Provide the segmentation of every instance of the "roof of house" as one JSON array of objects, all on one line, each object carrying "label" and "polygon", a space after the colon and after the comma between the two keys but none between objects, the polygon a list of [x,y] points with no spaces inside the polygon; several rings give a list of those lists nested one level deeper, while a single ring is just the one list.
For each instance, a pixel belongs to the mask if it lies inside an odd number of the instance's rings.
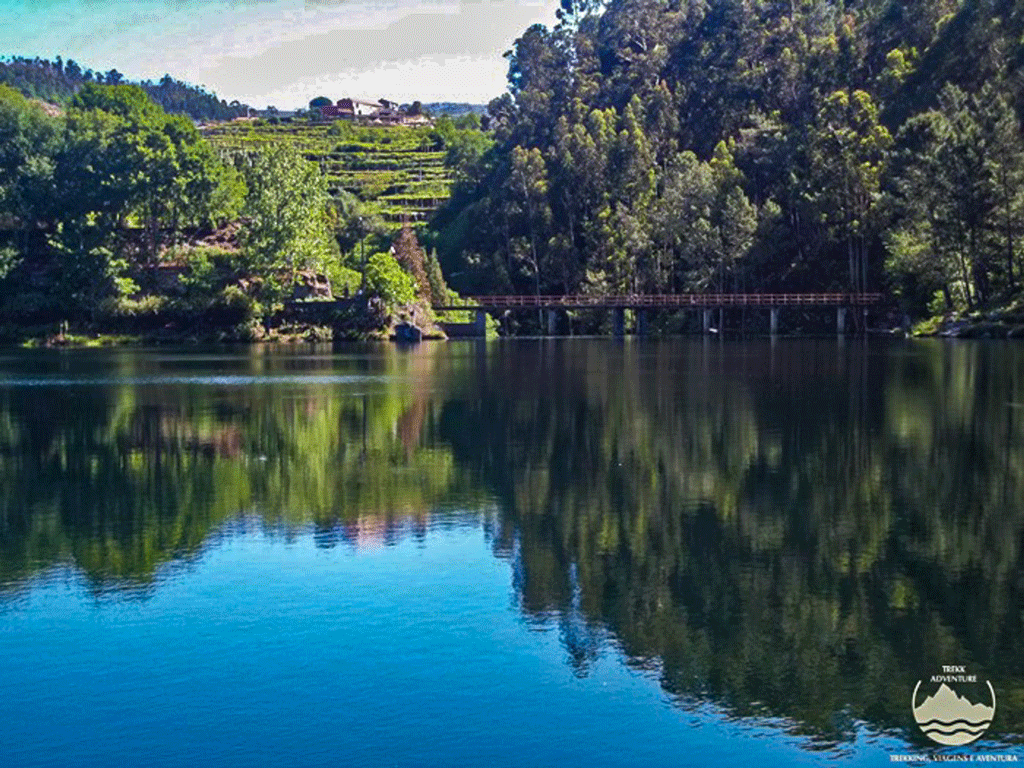
[{"label": "roof of house", "polygon": [[366,106],[380,107],[383,105],[379,102],[375,101],[370,101],[354,98],[345,98],[340,101],[347,101],[353,104],[360,104]]}]

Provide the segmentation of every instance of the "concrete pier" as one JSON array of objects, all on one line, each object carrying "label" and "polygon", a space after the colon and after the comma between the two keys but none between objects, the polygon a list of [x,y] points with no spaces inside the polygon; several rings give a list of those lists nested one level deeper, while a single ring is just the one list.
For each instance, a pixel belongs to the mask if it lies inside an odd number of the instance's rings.
[{"label": "concrete pier", "polygon": [[613,311],[613,330],[615,338],[624,338],[625,334],[625,308],[615,308]]},{"label": "concrete pier", "polygon": [[841,336],[845,336],[846,314],[846,307],[839,307],[837,310],[837,335]]},{"label": "concrete pier", "polygon": [[547,335],[552,336],[556,335],[557,331],[557,315],[555,309],[548,309],[546,312],[546,329]]},{"label": "concrete pier", "polygon": [[638,336],[647,336],[649,332],[649,321],[648,312],[641,309],[636,311],[636,331]]},{"label": "concrete pier", "polygon": [[475,311],[474,331],[475,335],[482,338],[486,336],[486,313],[482,308]]},{"label": "concrete pier", "polygon": [[776,306],[770,309],[770,336],[777,336],[778,330],[779,310]]},{"label": "concrete pier", "polygon": [[709,333],[711,328],[712,309],[703,309],[703,331],[705,334]]}]

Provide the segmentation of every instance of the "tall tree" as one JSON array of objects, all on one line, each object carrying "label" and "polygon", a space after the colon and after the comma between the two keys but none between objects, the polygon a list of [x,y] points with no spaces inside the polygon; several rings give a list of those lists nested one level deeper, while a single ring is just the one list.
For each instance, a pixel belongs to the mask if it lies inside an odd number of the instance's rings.
[{"label": "tall tree", "polygon": [[824,103],[818,112],[816,128],[811,137],[810,157],[819,215],[837,241],[845,244],[848,262],[849,291],[864,292],[868,284],[868,251],[878,227],[873,217],[880,197],[881,182],[891,138],[887,129],[880,124],[878,110],[868,93],[859,90],[852,93],[837,90]]},{"label": "tall tree", "polygon": [[311,266],[321,266],[336,253],[336,246],[329,230],[327,213],[328,197],[326,181],[317,165],[305,159],[297,149],[288,144],[275,144],[255,152],[236,155],[235,162],[246,184],[247,193],[242,212],[245,223],[241,235],[245,258],[244,270],[264,276],[263,295],[270,300],[279,300],[290,291],[298,270]]}]

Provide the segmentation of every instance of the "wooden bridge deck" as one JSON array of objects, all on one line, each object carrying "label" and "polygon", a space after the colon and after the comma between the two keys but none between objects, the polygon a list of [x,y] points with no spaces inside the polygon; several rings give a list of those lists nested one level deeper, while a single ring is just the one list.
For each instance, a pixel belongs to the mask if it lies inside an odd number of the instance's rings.
[{"label": "wooden bridge deck", "polygon": [[653,308],[677,309],[684,308],[711,308],[737,306],[789,307],[794,306],[833,306],[838,307],[867,306],[883,302],[883,293],[722,293],[718,294],[640,294],[592,296],[551,296],[523,295],[467,297],[461,304],[439,304],[432,306],[436,310],[482,309],[487,310],[524,309],[630,309]]}]

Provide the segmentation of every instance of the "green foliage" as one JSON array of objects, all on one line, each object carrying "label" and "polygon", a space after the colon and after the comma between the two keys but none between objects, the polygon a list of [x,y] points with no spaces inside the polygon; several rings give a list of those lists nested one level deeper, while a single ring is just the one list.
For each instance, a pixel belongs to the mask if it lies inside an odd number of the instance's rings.
[{"label": "green foliage", "polygon": [[337,299],[356,295],[362,285],[363,279],[362,273],[354,269],[344,266],[337,262],[330,262],[327,267],[326,273],[330,282],[332,293]]},{"label": "green foliage", "polygon": [[355,134],[355,129],[352,123],[347,120],[335,120],[326,132],[328,136],[346,138],[352,138]]},{"label": "green foliage", "polygon": [[245,224],[240,234],[246,271],[262,276],[264,300],[279,300],[289,293],[298,270],[313,266],[321,266],[337,254],[328,226],[328,194],[325,181],[317,166],[304,159],[298,151],[287,145],[275,145],[251,153],[235,155],[235,164],[244,179],[248,192],[242,212]]},{"label": "green foliage", "polygon": [[160,229],[212,224],[233,218],[238,212],[244,190],[237,173],[226,166],[185,117],[167,115],[136,86],[110,86],[88,85],[77,94],[67,116],[64,145],[56,160],[64,217],[82,221],[97,221],[110,228],[135,216],[144,223],[150,235],[150,248],[153,256],[160,247]]},{"label": "green foliage", "polygon": [[167,296],[147,295],[136,298],[123,296],[109,297],[100,303],[99,312],[103,319],[105,325],[110,325],[116,327],[131,327],[135,328],[161,322],[170,304],[170,300]]},{"label": "green foliage", "polygon": [[416,301],[416,286],[412,277],[402,269],[398,263],[389,253],[378,252],[368,258],[364,274],[366,290],[369,294],[380,298],[389,310],[393,310]]},{"label": "green foliage", "polygon": [[41,221],[45,221],[55,214],[54,193],[55,178],[54,157],[58,150],[60,138],[60,123],[46,114],[39,105],[31,103],[19,93],[4,85],[0,85],[0,220],[23,227],[28,227]]},{"label": "green foliage", "polygon": [[[259,145],[289,144],[319,164],[327,180],[330,193],[337,200],[351,195],[364,206],[360,215],[377,217],[387,230],[395,231],[405,220],[420,228],[448,198],[455,171],[453,164],[462,162],[462,158],[478,158],[490,148],[491,142],[480,130],[473,128],[456,128],[453,121],[442,122],[440,130],[427,126],[380,126],[364,125],[348,120],[334,120],[327,123],[309,123],[297,125],[260,126],[249,123],[223,125],[207,129],[206,134],[216,147],[229,151],[248,151]],[[348,249],[351,236],[338,235],[343,249]]]},{"label": "green foliage", "polygon": [[940,290],[947,306],[970,309],[1002,293],[1014,290],[1018,283],[1024,207],[1024,148],[1017,119],[1007,99],[987,86],[973,97],[950,84],[940,94],[938,108],[914,117],[905,125],[899,136],[892,204],[896,220],[887,237],[892,272],[905,290],[917,293],[919,305]]},{"label": "green foliage", "polygon": [[[81,89],[90,84],[118,85],[123,83],[123,77],[116,69],[103,73],[84,70],[73,60],[63,61],[59,56],[53,62],[38,58],[10,57],[0,61],[0,84],[9,86],[28,96],[63,105],[69,104]],[[144,81],[138,85],[159,105],[169,113],[187,115],[196,120],[227,120],[248,114],[248,106],[234,101],[229,104],[214,95],[165,75],[159,82]]]},{"label": "green foliage", "polygon": [[127,119],[138,121],[158,119],[163,112],[141,87],[130,85],[113,85],[107,86],[89,83],[85,85],[71,100],[70,107],[84,110],[100,110]]},{"label": "green foliage", "polygon": [[16,268],[21,261],[21,257],[17,248],[10,246],[0,246],[0,280],[2,280]]},{"label": "green foliage", "polygon": [[427,257],[425,267],[426,277],[428,282],[430,295],[432,303],[438,303],[446,301],[450,301],[458,297],[449,288],[443,276],[442,270],[435,251],[432,251]]},{"label": "green foliage", "polygon": [[[976,304],[1018,287],[1024,214],[1021,198],[1021,59],[988,54],[1017,48],[1024,17],[993,8],[983,14],[961,3],[929,2],[907,14],[868,3],[832,13],[818,3],[787,8],[716,0],[695,6],[622,0],[596,5],[566,1],[556,27],[530,26],[507,52],[509,92],[488,105],[494,144],[467,137],[467,147],[452,136],[454,124],[438,121],[438,136],[447,143],[456,181],[450,204],[434,219],[441,261],[460,290],[532,293],[725,290],[877,290],[893,286],[919,311],[938,288]],[[910,133],[924,131],[922,120],[934,120],[934,139],[909,146]],[[935,66],[956,86],[934,80]],[[989,28],[979,22],[991,12],[997,18]],[[973,61],[974,67],[950,66],[953,61]],[[971,33],[971,49],[956,36]]]},{"label": "green foliage", "polygon": [[103,229],[78,225],[62,225],[50,241],[50,247],[61,266],[61,281],[50,288],[50,292],[67,317],[94,318],[105,301],[112,298],[116,299],[131,293],[137,288],[127,273],[128,262],[108,247],[109,234]]},{"label": "green foliage", "polygon": [[183,262],[187,269],[179,278],[180,283],[189,297],[206,300],[215,295],[244,271],[241,255],[235,252],[208,246],[202,246],[181,250],[174,250],[169,253]]},{"label": "green foliage", "polygon": [[256,300],[236,285],[227,285],[220,293],[213,307],[213,311],[227,316],[226,320],[231,323],[245,325],[257,320],[262,313],[262,308]]}]

